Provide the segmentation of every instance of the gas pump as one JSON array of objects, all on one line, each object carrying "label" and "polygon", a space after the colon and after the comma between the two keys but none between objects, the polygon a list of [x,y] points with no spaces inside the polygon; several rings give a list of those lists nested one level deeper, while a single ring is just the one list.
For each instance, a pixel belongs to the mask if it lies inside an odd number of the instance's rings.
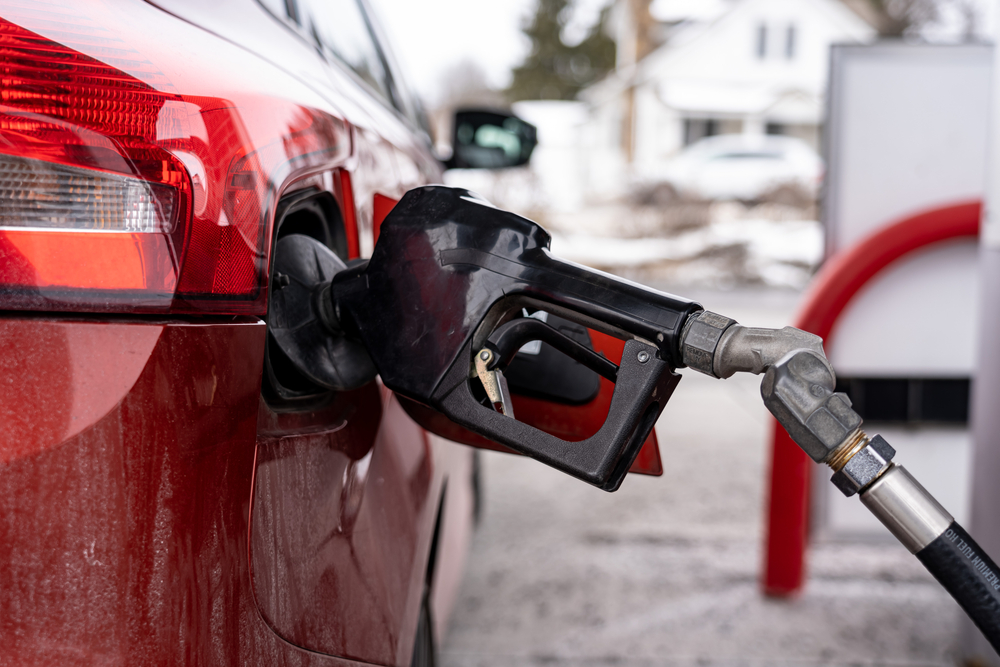
[{"label": "gas pump", "polygon": [[[766,406],[805,453],[834,470],[831,481],[847,496],[855,495],[916,556],[961,605],[994,647],[1000,650],[1000,570],[953,518],[894,458],[895,450],[881,437],[867,435],[846,394],[835,392],[835,376],[819,337],[793,328],[767,329],[745,327],[698,304],[556,258],[549,251],[550,237],[539,225],[517,215],[497,209],[468,190],[431,185],[408,192],[384,221],[371,260],[346,266],[329,249],[306,237],[290,235],[277,242],[274,271],[276,288],[269,318],[274,341],[297,367],[319,385],[338,390],[357,388],[379,375],[417,422],[434,431],[438,414],[460,426],[607,491],[616,491],[681,378],[675,370],[686,367],[722,380],[742,371],[762,375],[761,396]],[[512,408],[504,372],[522,345],[539,339],[616,385],[607,418],[597,433],[579,442],[566,441],[518,420]],[[625,340],[622,362],[617,365],[538,318],[521,317],[530,307]]]}]

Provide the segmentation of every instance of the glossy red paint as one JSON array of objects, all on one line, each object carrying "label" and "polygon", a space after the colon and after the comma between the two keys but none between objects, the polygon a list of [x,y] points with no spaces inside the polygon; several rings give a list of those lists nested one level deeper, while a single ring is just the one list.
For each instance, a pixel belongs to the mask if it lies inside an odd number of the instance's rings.
[{"label": "glossy red paint", "polygon": [[335,185],[343,216],[348,250],[348,259],[355,259],[360,257],[360,247],[359,234],[354,201],[353,187],[350,172],[346,169],[336,169]]},{"label": "glossy red paint", "polygon": [[[311,571],[317,555],[294,551],[303,544],[320,547],[322,569],[313,596],[277,610],[301,612],[303,621],[292,625],[291,640],[299,630],[342,639],[344,644],[313,647],[387,664],[407,665],[417,610],[407,599],[420,596],[430,534],[410,519],[435,507],[427,443],[417,434],[417,458],[400,445],[413,440],[415,426],[390,403],[380,423],[378,389],[372,385],[329,406],[339,427],[299,439],[278,434],[309,429],[309,417],[276,415],[259,402],[259,387],[265,327],[259,322],[196,324],[117,321],[5,320],[0,321],[0,371],[8,389],[0,394],[0,414],[6,427],[0,433],[0,586],[0,631],[5,665],[74,664],[348,664],[297,648],[277,636],[258,612],[249,583],[248,532],[256,582],[264,575],[274,582],[272,563],[261,564],[261,545],[289,565]],[[284,493],[278,532],[262,533],[262,489]],[[257,496],[252,533],[248,522],[255,465]],[[47,417],[38,424],[17,417],[28,413]],[[326,610],[318,593],[337,593]],[[103,394],[106,407],[94,405],[93,394]]]},{"label": "glossy red paint", "polygon": [[113,321],[11,320],[0,320],[0,375],[8,386],[0,395],[0,409],[5,427],[0,433],[0,545],[0,632],[4,645],[4,664],[186,664],[200,656],[222,664],[236,664],[247,651],[273,651],[273,641],[259,629],[246,638],[242,626],[253,627],[253,607],[247,586],[246,534],[264,332],[263,323],[192,324]]},{"label": "glossy red paint", "polygon": [[[868,282],[893,263],[914,251],[946,240],[979,235],[981,202],[967,202],[928,211],[894,222],[827,260],[814,280],[794,326],[828,339],[838,318],[853,298]],[[768,521],[763,586],[765,594],[774,597],[792,597],[802,589],[805,575],[805,554],[808,541],[809,484],[813,463],[776,422],[772,421],[773,438],[768,507]]]},{"label": "glossy red paint", "polygon": [[405,416],[391,392],[380,393],[375,383],[336,398],[321,419],[334,427],[306,435],[296,435],[301,429],[263,405],[255,475],[251,541],[252,582],[262,616],[286,641],[311,650],[383,664],[405,664],[411,656],[431,534],[418,529],[433,522],[443,481],[433,475],[433,456],[421,428]]},{"label": "glossy red paint", "polygon": [[398,201],[398,199],[391,198],[375,192],[373,204],[374,228],[374,239],[377,244],[381,223],[391,211]]},{"label": "glossy red paint", "polygon": [[[309,189],[330,194],[340,205],[350,257],[371,252],[373,190],[397,196],[418,183],[440,179],[440,166],[399,117],[385,110],[349,77],[338,74],[255,3],[173,3],[211,30],[225,26],[256,44],[222,39],[143,2],[90,2],[38,8],[5,5],[4,19],[75,60],[163,102],[144,118],[145,141],[177,158],[191,180],[190,225],[202,231],[176,243],[178,261],[155,282],[130,253],[143,248],[137,235],[0,232],[0,274],[35,289],[59,286],[59,298],[28,303],[37,310],[75,310],[75,316],[13,314],[26,304],[5,292],[0,330],[0,544],[0,633],[4,664],[356,664],[324,653],[383,664],[408,665],[422,597],[428,584],[442,610],[451,604],[458,574],[440,571],[429,583],[428,562],[439,504],[454,497],[439,532],[459,550],[471,519],[470,450],[433,442],[376,385],[335,397],[321,409],[288,412],[264,404],[260,390],[266,328],[259,318],[233,319],[233,313],[265,314],[266,281],[255,278],[255,293],[240,301],[195,299],[197,290],[233,293],[225,276],[249,277],[244,260],[224,265],[227,257],[249,257],[251,269],[266,273],[275,205],[284,192]],[[229,313],[226,319],[182,321],[177,312]],[[127,319],[134,312],[167,312],[169,321]],[[271,60],[255,53],[287,40]],[[122,312],[116,321],[93,311]],[[460,563],[452,553],[440,562]]]}]

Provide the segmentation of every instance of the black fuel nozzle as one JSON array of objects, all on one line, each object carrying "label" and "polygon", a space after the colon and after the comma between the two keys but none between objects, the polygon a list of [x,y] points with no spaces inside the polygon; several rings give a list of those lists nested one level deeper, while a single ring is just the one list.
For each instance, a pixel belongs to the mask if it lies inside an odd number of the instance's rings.
[{"label": "black fuel nozzle", "polygon": [[[385,385],[400,395],[438,411],[464,427],[606,490],[616,490],[680,378],[673,370],[683,365],[680,349],[681,333],[687,317],[702,310],[696,303],[553,257],[549,252],[550,235],[532,221],[494,207],[467,190],[432,185],[409,191],[381,224],[379,241],[368,264],[337,273],[331,291],[336,322],[352,337],[363,342]],[[527,341],[541,339],[616,384],[607,420],[595,436],[579,442],[568,442],[516,420],[504,398],[503,372],[516,351]],[[517,319],[524,308],[539,309],[626,341],[621,368],[540,321]],[[490,400],[477,397],[476,382],[481,382]]]},{"label": "black fuel nozzle", "polygon": [[[278,241],[275,260],[276,282],[269,319],[271,333],[284,352],[315,383],[342,391],[370,382],[377,371],[385,385],[404,398],[430,408],[463,427],[605,489],[616,489],[680,378],[673,370],[686,366],[720,379],[738,372],[768,373],[764,383],[766,404],[805,449],[819,462],[857,425],[822,417],[854,413],[835,410],[845,397],[833,393],[833,373],[817,336],[789,327],[779,330],[746,328],[695,303],[559,259],[549,253],[550,237],[539,225],[517,215],[497,209],[467,190],[433,185],[409,191],[384,221],[372,259],[348,267],[313,239],[292,235]],[[579,443],[562,440],[516,420],[504,376],[508,364],[524,343],[539,339],[616,384],[607,420],[597,434]],[[620,367],[538,319],[519,317],[524,307],[539,309],[627,341]],[[778,362],[793,349],[809,353],[791,365]],[[433,430],[420,408],[403,401],[412,416]],[[810,382],[795,370],[813,369]]]}]

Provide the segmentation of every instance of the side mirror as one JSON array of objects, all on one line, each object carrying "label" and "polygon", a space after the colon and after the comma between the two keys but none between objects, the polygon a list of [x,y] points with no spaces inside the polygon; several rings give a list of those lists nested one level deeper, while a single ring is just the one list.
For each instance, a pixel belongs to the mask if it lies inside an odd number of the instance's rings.
[{"label": "side mirror", "polygon": [[455,112],[452,141],[453,151],[452,157],[445,163],[446,168],[496,169],[526,165],[537,143],[537,129],[532,125],[511,114],[490,110],[466,109]]}]

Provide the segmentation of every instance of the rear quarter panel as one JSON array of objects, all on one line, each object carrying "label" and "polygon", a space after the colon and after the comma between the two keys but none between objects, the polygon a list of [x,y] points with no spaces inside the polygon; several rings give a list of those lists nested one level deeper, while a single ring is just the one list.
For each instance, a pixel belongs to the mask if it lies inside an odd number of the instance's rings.
[{"label": "rear quarter panel", "polygon": [[[408,664],[439,502],[446,478],[467,473],[471,452],[448,444],[431,444],[388,394],[373,385],[345,402],[347,413],[284,421],[259,398],[266,326],[256,318],[137,319],[25,317],[6,312],[0,320],[0,419],[0,641],[5,646],[3,664],[352,664],[321,652],[387,664]],[[296,45],[279,64],[142,2],[57,2],[44,12],[31,5],[8,7],[4,16],[53,41],[84,33],[81,48],[94,58],[106,57],[108,45],[142,60],[140,68],[119,57],[124,73],[194,100],[212,100],[213,111],[236,119],[248,145],[284,147],[287,168],[272,173],[270,213],[281,193],[310,185],[336,192],[333,174],[340,168],[356,173],[358,210],[368,206],[376,192],[392,197],[441,173],[426,149],[396,114],[365,99],[365,93]],[[349,129],[335,149],[305,155],[295,138],[303,118],[325,119],[319,126]],[[228,17],[233,24],[260,20],[256,3],[240,3]],[[300,581],[288,574],[304,550],[312,556]],[[266,583],[254,599],[251,570]],[[468,524],[468,514],[451,512],[449,523]],[[294,599],[259,610],[290,591]],[[260,492],[250,519],[254,483]],[[279,38],[256,23],[260,36]]]}]

